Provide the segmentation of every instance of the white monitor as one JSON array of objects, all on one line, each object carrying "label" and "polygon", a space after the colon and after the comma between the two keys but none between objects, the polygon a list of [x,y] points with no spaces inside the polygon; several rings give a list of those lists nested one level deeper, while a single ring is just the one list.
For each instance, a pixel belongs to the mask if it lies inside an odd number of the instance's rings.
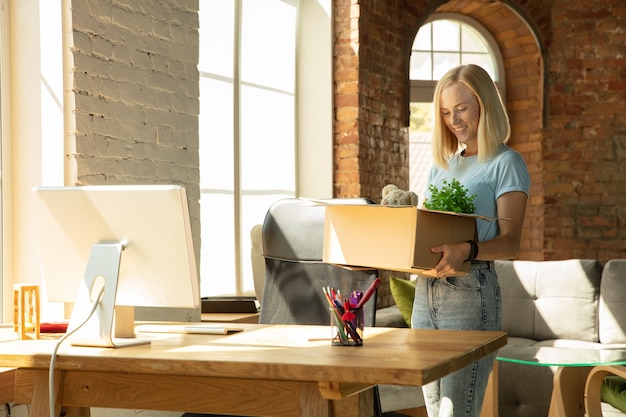
[{"label": "white monitor", "polygon": [[39,245],[47,294],[50,301],[75,302],[67,332],[73,331],[87,317],[93,303],[95,291],[104,284],[104,293],[95,314],[86,325],[73,334],[70,340],[73,344],[116,347],[140,342],[131,340],[122,341],[115,337],[114,326],[120,324],[114,322],[113,311],[114,306],[133,306],[197,308],[200,302],[198,276],[193,245],[186,192],[184,187],[176,185],[121,185],[113,186],[40,187],[33,189],[36,195]]}]

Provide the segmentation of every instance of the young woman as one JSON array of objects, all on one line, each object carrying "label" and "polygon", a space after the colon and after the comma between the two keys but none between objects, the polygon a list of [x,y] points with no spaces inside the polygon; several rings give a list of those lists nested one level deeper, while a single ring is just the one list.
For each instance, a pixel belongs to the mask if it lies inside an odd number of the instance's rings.
[{"label": "young woman", "polygon": [[[529,174],[521,155],[506,145],[510,135],[510,126],[507,114],[496,86],[486,71],[475,65],[465,65],[451,69],[438,82],[434,97],[435,123],[432,144],[434,163],[430,173],[429,183],[441,188],[445,179],[448,183],[455,179],[475,197],[476,214],[500,218],[496,221],[477,220],[478,242],[452,242],[430,249],[442,255],[440,262],[429,272],[430,276],[418,276],[412,318],[412,328],[471,330],[501,330],[501,295],[493,260],[514,258],[518,252],[530,185]],[[479,417],[488,379],[496,355],[491,355],[423,388],[429,417]],[[465,260],[471,260],[471,272],[461,277],[457,270]]]}]

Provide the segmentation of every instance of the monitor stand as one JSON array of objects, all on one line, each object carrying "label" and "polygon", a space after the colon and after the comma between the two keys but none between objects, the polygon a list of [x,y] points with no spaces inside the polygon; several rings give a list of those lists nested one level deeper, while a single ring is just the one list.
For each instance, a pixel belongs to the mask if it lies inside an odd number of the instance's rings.
[{"label": "monitor stand", "polygon": [[[115,303],[118,285],[121,256],[124,249],[124,242],[102,243],[93,244],[83,280],[80,286],[67,330],[68,334],[84,322],[85,324],[68,337],[69,342],[75,346],[108,347],[124,347],[150,343],[149,341],[134,338],[134,307],[121,307],[115,308]],[[126,325],[127,333],[121,337],[113,337],[121,335],[114,333],[116,323]],[[93,308],[94,302],[98,302],[98,307],[86,323],[86,319]],[[99,300],[96,299],[104,285],[104,291]],[[128,332],[128,313],[132,322]]]}]

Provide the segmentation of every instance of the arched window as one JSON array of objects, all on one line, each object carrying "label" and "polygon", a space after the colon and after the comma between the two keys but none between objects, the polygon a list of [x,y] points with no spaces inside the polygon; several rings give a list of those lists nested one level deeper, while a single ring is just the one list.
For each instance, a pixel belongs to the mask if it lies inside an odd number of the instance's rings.
[{"label": "arched window", "polygon": [[420,28],[413,42],[410,61],[410,107],[411,111],[409,131],[410,154],[410,189],[421,195],[425,189],[431,164],[431,150],[430,150],[432,118],[433,111],[432,104],[434,89],[439,78],[449,69],[462,64],[475,64],[484,68],[495,81],[504,97],[504,67],[498,47],[492,36],[480,23],[465,15],[446,13],[436,13]]}]

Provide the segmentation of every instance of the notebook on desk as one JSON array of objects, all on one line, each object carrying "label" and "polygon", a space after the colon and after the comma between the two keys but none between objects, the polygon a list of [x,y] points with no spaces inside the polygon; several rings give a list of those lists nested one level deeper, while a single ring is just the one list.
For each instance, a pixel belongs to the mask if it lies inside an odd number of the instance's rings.
[{"label": "notebook on desk", "polygon": [[136,331],[139,333],[162,333],[185,334],[202,334],[225,335],[243,331],[243,328],[229,326],[225,325],[209,324],[199,324],[177,325],[157,324],[159,325],[141,325],[137,326]]},{"label": "notebook on desk", "polygon": [[258,313],[258,303],[255,297],[203,297],[201,300],[202,305],[201,310],[202,313]]}]

